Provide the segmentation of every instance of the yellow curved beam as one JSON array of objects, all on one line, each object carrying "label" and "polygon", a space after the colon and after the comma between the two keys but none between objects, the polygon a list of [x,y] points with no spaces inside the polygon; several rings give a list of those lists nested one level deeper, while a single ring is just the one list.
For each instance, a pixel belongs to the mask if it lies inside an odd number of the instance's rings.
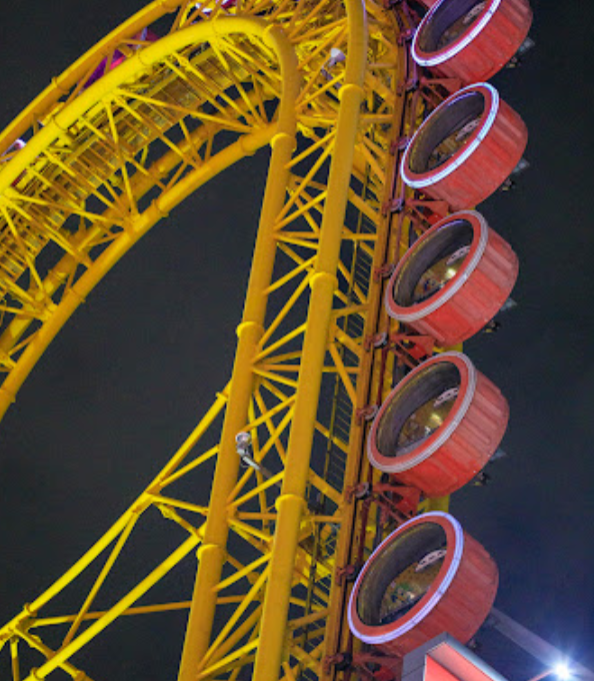
[{"label": "yellow curved beam", "polygon": [[11,185],[27,167],[31,164],[89,110],[100,101],[108,97],[119,87],[128,82],[132,82],[149,67],[161,61],[171,54],[193,44],[197,44],[235,33],[250,35],[261,39],[276,51],[282,71],[291,61],[292,47],[279,28],[270,25],[262,19],[247,17],[223,17],[210,22],[202,22],[169,35],[157,41],[124,61],[115,69],[108,72],[64,108],[58,111],[15,157],[0,170],[0,194],[13,192]]},{"label": "yellow curved beam", "polygon": [[[244,17],[224,17],[211,22],[202,22],[165,37],[123,62],[119,67],[104,76],[56,114],[0,172],[0,195],[15,194],[12,184],[26,168],[86,112],[122,85],[133,80],[153,64],[163,60],[167,56],[190,45],[216,39],[220,36],[239,34],[251,35],[266,42],[275,52],[283,73],[296,71],[292,46],[279,29],[258,18]],[[202,166],[186,176],[141,214],[133,217],[128,231],[117,240],[89,269],[69,291],[27,347],[0,387],[0,421],[16,397],[18,391],[40,357],[61,328],[94,287],[126,252],[162,217],[198,188],[227,167],[270,142],[274,136],[274,129],[269,127],[247,136],[210,159]],[[279,121],[293,115],[294,103],[288,99],[280,102]]]},{"label": "yellow curved beam", "polygon": [[226,148],[203,165],[185,177],[135,219],[130,231],[120,236],[116,242],[102,254],[69,290],[29,344],[14,367],[0,386],[0,421],[14,401],[20,388],[48,346],[79,306],[114,265],[163,217],[188,196],[224,170],[256,150],[267,145],[274,136],[274,126],[269,126],[242,139]]},{"label": "yellow curved beam", "polygon": [[135,14],[100,41],[58,76],[53,78],[49,86],[32,101],[0,134],[0,147],[5,149],[43,117],[46,111],[55,104],[63,95],[69,91],[96,66],[98,58],[102,58],[111,51],[117,47],[124,38],[132,36],[160,18],[167,12],[172,12],[183,4],[184,0],[155,0]]},{"label": "yellow curved beam", "polygon": [[349,29],[347,64],[344,84],[339,91],[340,102],[335,146],[330,168],[327,196],[321,228],[321,237],[313,276],[311,280],[311,293],[292,424],[281,494],[275,503],[278,512],[270,568],[270,576],[264,603],[258,650],[256,656],[253,677],[255,681],[276,681],[283,659],[290,596],[301,521],[305,505],[304,498],[308,476],[323,368],[329,333],[334,294],[337,287],[336,274],[353,163],[361,103],[364,96],[363,84],[367,58],[367,36],[364,4],[359,0],[346,0]]},{"label": "yellow curved beam", "polygon": [[[246,311],[252,302],[254,309],[251,319],[245,316],[239,331],[238,358],[251,357],[245,365],[240,361],[230,393],[227,415],[239,415],[243,424],[251,391],[253,376],[250,366],[263,325],[266,297],[262,295],[270,280],[276,243],[273,232],[274,220],[283,204],[288,178],[288,164],[295,144],[296,124],[295,103],[299,90],[297,60],[292,47],[280,29],[260,19],[232,17],[198,24],[162,39],[126,61],[118,69],[108,73],[49,121],[46,127],[38,133],[0,175],[0,191],[8,188],[24,168],[98,101],[106,97],[122,84],[132,80],[148,66],[189,45],[233,33],[240,33],[261,39],[276,55],[284,81],[275,135],[267,128],[231,146],[178,183],[134,220],[131,229],[132,235],[120,240],[104,253],[70,290],[48,324],[44,326],[19,361],[19,370],[11,373],[9,382],[0,389],[0,409],[6,408],[39,356],[87,294],[133,243],[164,215],[199,186],[229,165],[272,139],[273,150],[258,237],[260,260],[248,289]],[[106,626],[134,601],[136,588],[113,609],[36,671],[35,678],[43,678]],[[194,537],[181,546],[175,555],[184,555],[199,542]],[[209,581],[218,580],[220,573],[210,567],[208,573]],[[153,572],[150,579],[155,581],[164,570]],[[227,428],[233,428],[233,418],[226,418]],[[238,457],[233,449],[231,463],[236,464]],[[224,452],[220,452],[219,459],[225,460]],[[211,508],[209,519],[215,518]],[[165,563],[172,565],[173,557]],[[236,470],[231,480],[236,481]],[[225,539],[228,530],[225,522]]]},{"label": "yellow curved beam", "polygon": [[192,681],[209,646],[217,596],[214,588],[219,581],[226,556],[226,546],[229,529],[227,518],[228,497],[236,483],[240,460],[236,452],[235,437],[246,422],[255,378],[253,364],[264,329],[267,295],[273,271],[277,241],[274,229],[276,219],[284,203],[289,174],[289,164],[295,144],[297,122],[295,108],[300,82],[297,59],[292,48],[280,31],[271,26],[265,37],[279,54],[283,86],[278,121],[277,133],[272,141],[272,153],[242,321],[237,330],[238,340],[219,452],[203,542],[199,554],[200,560],[193,595],[179,674],[180,681]]},{"label": "yellow curved beam", "polygon": [[[372,113],[360,122],[359,113],[364,75],[371,79],[371,68],[366,74],[367,38],[364,7],[361,0],[348,0],[348,48],[340,45],[347,55],[346,76],[336,83],[340,104],[336,106],[334,98],[328,98],[330,115],[323,109],[319,118],[305,112],[303,101],[299,101],[299,122],[305,126],[329,126],[334,120],[335,107],[339,111],[337,129],[312,146],[327,144],[327,154],[333,149],[329,181],[323,180],[314,202],[304,181],[299,214],[318,210],[323,215],[322,226],[304,234],[315,250],[315,256],[303,262],[298,252],[288,251],[296,264],[292,274],[305,272],[300,291],[312,287],[307,321],[278,342],[276,364],[267,367],[262,361],[262,356],[274,356],[270,342],[275,325],[269,325],[264,333],[266,306],[271,290],[281,287],[282,279],[271,284],[275,256],[298,232],[284,231],[281,225],[287,190],[292,191],[298,175],[288,176],[296,160],[290,161],[295,139],[295,102],[299,89],[297,65],[291,46],[278,28],[265,26],[258,36],[277,52],[283,78],[283,91],[276,135],[270,127],[245,138],[254,148],[272,139],[273,153],[243,320],[238,329],[238,345],[221,445],[217,449],[218,463],[210,505],[204,513],[209,518],[204,528],[200,562],[179,679],[196,681],[198,672],[209,678],[235,666],[230,678],[235,680],[240,656],[244,656],[243,666],[250,665],[257,646],[254,675],[258,681],[273,681],[282,667],[289,678],[291,669],[285,656],[292,655],[307,661],[313,671],[320,667],[315,656],[322,652],[319,646],[307,652],[296,637],[292,642],[293,648],[287,650],[287,612],[295,581],[296,564],[303,577],[311,564],[304,555],[303,540],[311,534],[311,518],[303,520],[305,486],[313,481],[310,459],[322,373],[329,368],[324,366],[325,351],[333,346],[336,320],[333,315],[347,299],[343,288],[337,293],[337,275],[348,280],[351,275],[353,288],[357,286],[354,276],[340,259],[340,246],[354,234],[344,224],[350,182],[354,173],[359,177],[365,177],[367,164],[372,163],[376,169],[374,192],[364,192],[358,201],[363,205],[369,195],[372,202],[379,198],[384,181],[382,169],[370,151],[365,155],[364,137],[370,134],[367,126],[385,124],[387,113],[381,113],[381,121]],[[273,410],[259,417],[273,431],[265,446],[273,445],[287,424],[292,427],[284,471],[267,482],[284,481],[275,515],[267,505],[259,513],[240,512],[233,516],[233,503],[237,505],[236,490],[241,490],[245,476],[238,482],[237,470],[239,461],[234,442],[237,431],[254,427],[254,414],[250,415],[251,402],[262,384],[262,376],[279,381],[282,369],[297,367],[278,362],[283,339],[300,334],[305,329],[303,348],[297,354],[301,362],[298,380],[286,379],[283,386],[297,387],[297,394],[290,401],[291,407],[277,429],[271,418]],[[252,630],[248,646],[229,653],[230,644],[240,643],[243,635],[252,628],[251,614],[224,644],[210,651],[206,667],[199,672],[203,652],[210,646],[214,610],[221,587],[221,569],[226,559],[237,571],[234,579],[247,570],[226,554],[229,527],[241,533],[245,529],[256,531],[241,521],[251,515],[267,516],[253,545],[264,552],[270,563],[269,573],[253,572],[255,578],[262,578],[263,614],[260,631]],[[190,182],[186,178],[163,196],[132,224],[131,235],[135,241],[138,230],[148,230],[151,214],[155,222],[202,182],[194,183],[199,174],[195,171]],[[364,394],[364,384],[369,378],[369,368],[341,365],[341,356],[332,353],[340,378],[350,389],[349,398],[353,408],[361,404],[353,393],[355,384],[358,396]],[[341,507],[340,482],[334,482],[337,489],[319,479],[314,486]],[[73,311],[85,294],[81,281],[94,285],[89,271],[75,284],[70,303]],[[110,90],[107,94],[94,94],[93,99],[108,97],[116,71],[125,81],[127,73],[118,69],[104,77],[111,80],[97,84]],[[357,453],[354,443],[346,435],[340,448],[352,459]],[[355,299],[361,308],[368,308],[372,297],[359,290]],[[200,168],[204,172],[217,172],[227,165],[220,154],[212,168]],[[360,359],[364,353],[358,344],[360,340],[358,331],[356,339],[345,337]],[[238,159],[250,149],[240,148],[244,141],[235,149],[228,148],[229,164],[235,152]],[[137,56],[143,66],[150,63],[150,46]],[[215,33],[221,34],[222,27],[228,26],[233,19],[216,19]],[[263,484],[243,494],[242,500],[261,492],[266,501]],[[321,616],[316,611],[311,612],[307,603],[298,601],[306,613],[302,619]],[[342,510],[326,518],[325,523],[342,522]],[[291,11],[294,0],[281,0],[282,11]],[[329,563],[324,569],[324,579],[332,574],[335,564]],[[372,222],[379,220],[371,205],[366,206]],[[86,56],[86,69],[79,68],[78,77],[83,77],[92,61]],[[282,410],[289,402],[280,389],[275,396],[283,399]],[[155,483],[155,493],[159,492],[159,482],[170,473],[163,472]],[[127,249],[128,237],[119,247],[120,258]],[[353,155],[358,133],[360,145],[358,158]],[[371,332],[371,315],[366,315],[366,333]],[[315,83],[320,73],[317,65],[310,82]],[[283,315],[295,302],[291,297],[283,309]],[[150,6],[162,12],[164,3],[158,2]],[[315,565],[311,574],[320,576],[322,568]],[[320,89],[335,94],[327,82]],[[321,432],[333,441],[336,436],[325,430]],[[270,521],[274,521],[275,537],[272,541]],[[280,458],[285,465],[284,439]],[[116,43],[115,39],[102,42],[113,47]],[[369,96],[375,88],[366,81]],[[98,634],[106,619],[92,631]],[[104,254],[106,270],[111,257]],[[118,30],[118,36],[134,32]],[[266,405],[259,405],[260,411],[266,413]],[[179,4],[174,0],[170,7],[175,8]],[[194,548],[187,544],[184,553]],[[382,111],[391,110],[389,102]],[[378,144],[374,153],[383,151]],[[62,325],[55,322],[55,332]],[[147,15],[143,10],[143,26]],[[366,9],[372,13],[371,2]]]}]

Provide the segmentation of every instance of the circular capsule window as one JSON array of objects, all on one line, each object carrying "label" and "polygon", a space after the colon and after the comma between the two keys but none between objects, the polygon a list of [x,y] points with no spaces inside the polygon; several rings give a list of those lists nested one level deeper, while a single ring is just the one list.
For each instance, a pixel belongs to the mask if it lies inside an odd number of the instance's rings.
[{"label": "circular capsule window", "polygon": [[527,129],[519,115],[499,98],[498,91],[486,82],[464,88],[441,103],[422,124],[409,144],[402,160],[401,175],[405,183],[413,188],[421,190],[430,197],[446,201],[454,211],[470,208],[484,200],[499,188],[512,173],[520,161],[527,143]]},{"label": "circular capsule window", "polygon": [[349,625],[354,635],[388,654],[401,656],[425,642],[446,631],[465,643],[474,635],[488,614],[496,594],[498,575],[495,563],[482,546],[463,531],[459,523],[449,514],[435,512],[421,515],[402,525],[380,544],[363,567],[353,589],[348,608]]},{"label": "circular capsule window", "polygon": [[497,387],[486,377],[477,370],[467,356],[456,352],[438,354],[417,367],[402,380],[386,398],[371,426],[367,443],[367,453],[371,464],[381,471],[391,473],[403,484],[416,487],[428,498],[444,496],[459,489],[477,475],[497,449],[505,432],[509,416],[508,403]]},{"label": "circular capsule window", "polygon": [[390,316],[408,324],[420,333],[432,336],[441,347],[458,344],[474,335],[492,319],[509,297],[518,275],[518,258],[508,243],[488,226],[483,216],[474,211],[463,211],[449,216],[432,227],[408,250],[393,274],[386,290],[385,305]]},{"label": "circular capsule window", "polygon": [[528,0],[441,0],[432,7],[419,26],[412,44],[412,56],[418,64],[431,69],[437,75],[459,79],[464,85],[489,79],[511,60],[526,38],[532,22],[532,12]]}]

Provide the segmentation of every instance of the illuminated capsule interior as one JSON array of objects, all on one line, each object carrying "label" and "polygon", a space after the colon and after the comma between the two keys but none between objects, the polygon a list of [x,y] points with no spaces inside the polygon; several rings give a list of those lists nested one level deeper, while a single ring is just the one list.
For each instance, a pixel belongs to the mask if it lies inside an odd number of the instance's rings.
[{"label": "illuminated capsule interior", "polygon": [[470,30],[481,15],[488,4],[486,0],[449,0],[446,2],[442,2],[434,11],[429,21],[426,22],[418,39],[418,45],[421,50],[426,53],[438,52],[448,47],[462,36],[465,32]]},{"label": "illuminated capsule interior", "polygon": [[431,298],[442,289],[457,275],[468,256],[473,238],[473,230],[468,221],[462,218],[448,223],[417,245],[405,263],[395,280],[392,295],[396,304],[403,308],[422,303]]},{"label": "illuminated capsule interior", "polygon": [[425,595],[437,577],[447,554],[447,543],[445,530],[436,523],[428,522],[411,528],[386,546],[373,560],[366,572],[360,587],[357,600],[357,613],[363,623],[370,626],[379,626],[395,622],[406,615]]},{"label": "illuminated capsule interior", "polygon": [[381,455],[387,457],[396,457],[405,455],[420,445],[437,430],[441,427],[454,405],[458,395],[461,379],[457,368],[452,362],[440,362],[432,364],[421,371],[405,384],[401,390],[396,392],[391,401],[383,413],[377,429],[376,446]]},{"label": "illuminated capsule interior", "polygon": [[427,119],[414,138],[409,160],[409,166],[411,171],[418,174],[429,172],[439,167],[445,163],[468,142],[473,133],[480,124],[485,108],[485,98],[481,92],[472,91],[462,93]]}]

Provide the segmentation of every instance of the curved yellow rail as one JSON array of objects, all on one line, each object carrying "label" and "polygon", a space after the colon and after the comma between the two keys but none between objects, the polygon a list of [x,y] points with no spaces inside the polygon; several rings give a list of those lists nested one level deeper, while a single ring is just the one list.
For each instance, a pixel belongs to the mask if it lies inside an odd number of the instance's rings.
[{"label": "curved yellow rail", "polygon": [[[18,244],[24,241],[17,235],[19,230],[9,212],[12,207],[17,213],[19,203],[36,202],[21,194],[12,186],[22,174],[35,165],[39,158],[58,143],[65,133],[103,99],[117,95],[118,88],[124,83],[135,80],[154,64],[185,48],[211,39],[238,33],[263,39],[274,51],[279,61],[284,88],[289,92],[282,98],[279,119],[280,131],[288,118],[294,118],[294,102],[298,87],[295,58],[290,43],[279,34],[279,29],[257,18],[228,17],[215,22],[203,22],[163,38],[126,60],[116,69],[105,75],[66,106],[50,117],[46,124],[0,172],[0,206]],[[36,314],[44,323],[42,328],[27,345],[0,388],[0,419],[14,399],[18,390],[49,343],[83,300],[128,249],[162,217],[195,190],[231,164],[269,142],[275,130],[270,126],[247,136],[179,180],[145,211],[132,210],[126,222],[125,232],[115,245],[97,259],[67,292],[56,307],[48,298],[70,273],[78,261],[85,263],[85,243],[70,243],[70,256],[51,272],[52,278],[39,287],[43,306]],[[4,332],[0,341],[0,353],[6,354],[8,350],[21,335],[21,327],[31,322],[27,314],[24,319],[17,317]],[[142,186],[142,175],[136,183],[128,178],[128,191],[136,199],[148,189]],[[85,242],[91,241],[93,235],[85,233]],[[106,221],[112,216],[106,211],[102,216]]]},{"label": "curved yellow rail", "polygon": [[[237,160],[270,143],[273,150],[231,380],[189,438],[132,506],[72,568],[0,630],[0,644],[9,643],[15,678],[24,678],[19,651],[24,645],[41,657],[27,681],[65,672],[75,679],[85,678],[71,659],[118,617],[189,609],[189,617],[179,679],[236,679],[243,672],[259,680],[332,677],[331,657],[347,644],[343,610],[347,587],[337,575],[352,559],[356,510],[349,490],[365,475],[361,454],[366,424],[358,415],[382,390],[391,368],[369,340],[391,326],[381,307],[381,268],[398,254],[407,238],[408,222],[388,209],[395,193],[403,191],[396,176],[397,142],[417,124],[416,106],[406,89],[407,63],[398,37],[409,18],[372,2],[323,0],[253,0],[225,7],[223,2],[156,1],[121,26],[63,74],[0,136],[0,146],[8,150],[0,160],[0,269],[0,366],[6,375],[0,390],[0,414],[4,413],[45,348],[93,288],[140,237],[187,196]],[[137,529],[155,509],[179,534],[177,548],[156,560],[145,576],[122,587],[123,594],[101,611],[93,606],[124,554],[132,549]],[[193,596],[179,603],[147,603],[147,593],[198,547],[198,568]],[[61,595],[77,591],[77,577],[95,569],[91,588],[81,590],[77,612],[56,612]],[[210,500],[189,498],[192,476],[214,475]],[[168,16],[169,30],[157,41],[142,31]],[[48,626],[60,631],[60,646],[52,650],[41,635]],[[240,463],[236,436],[242,432],[250,442]],[[123,53],[125,60],[110,72],[111,60]],[[7,148],[21,136],[24,148]],[[106,74],[96,80],[97,68],[107,66]]]}]

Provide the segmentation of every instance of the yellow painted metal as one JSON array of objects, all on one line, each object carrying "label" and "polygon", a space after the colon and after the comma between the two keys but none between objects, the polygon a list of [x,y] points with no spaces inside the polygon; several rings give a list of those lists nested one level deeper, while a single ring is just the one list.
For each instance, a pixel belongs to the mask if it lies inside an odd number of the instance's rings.
[{"label": "yellow painted metal", "polygon": [[[113,527],[72,568],[0,630],[0,646],[9,641],[13,669],[19,670],[19,647],[27,646],[41,655],[41,664],[27,680],[51,677],[55,669],[78,675],[70,660],[117,618],[189,610],[179,680],[237,678],[243,673],[261,681],[326,678],[334,673],[323,662],[348,640],[343,609],[349,588],[335,579],[336,569],[348,563],[357,540],[357,510],[346,491],[368,474],[361,450],[367,426],[356,415],[385,384],[387,372],[365,339],[391,325],[381,306],[382,283],[372,273],[398,255],[403,240],[394,216],[382,209],[397,183],[391,148],[401,135],[410,133],[410,114],[395,86],[405,69],[395,16],[378,2],[355,0],[250,0],[225,8],[216,1],[156,0],[115,31],[63,74],[0,135],[0,149],[26,137],[25,147],[0,159],[0,222],[9,238],[0,253],[0,290],[17,302],[0,308],[0,367],[6,374],[0,390],[0,417],[47,346],[106,273],[148,230],[190,194],[236,162],[270,143],[270,165],[231,380],[183,445]],[[106,608],[91,610],[148,515],[156,509],[175,534],[177,545]],[[197,555],[198,565],[193,594],[181,602],[136,604],[179,563]],[[177,487],[195,476],[213,476],[210,500],[188,497]],[[79,610],[59,612],[59,597],[76,590],[78,578],[93,570],[91,586],[77,592]],[[102,59],[118,50],[128,58],[91,85],[88,81]],[[170,28],[158,41],[137,39],[140,31],[167,16]],[[61,257],[44,271],[38,256],[50,241],[60,249]],[[235,438],[240,431],[250,435],[252,447],[241,463]],[[47,628],[63,631],[56,652],[40,640]],[[329,416],[324,402],[331,393],[334,406]]]},{"label": "yellow painted metal", "polygon": [[[246,138],[212,158],[174,185],[168,193],[136,219],[127,232],[104,254],[70,290],[69,294],[55,310],[44,326],[43,330],[27,348],[0,388],[0,417],[4,414],[25,379],[43,352],[59,330],[94,287],[126,252],[160,219],[191,193],[225,168],[269,142],[274,130],[270,127]],[[258,36],[264,35],[274,47],[279,41],[274,28],[255,18],[228,18],[215,32],[213,23],[204,22],[173,34],[155,43],[139,54],[128,59],[117,69],[107,74],[49,120],[46,124],[0,173],[0,195],[10,198],[16,193],[11,185],[46,149],[50,147],[100,99],[112,93],[123,83],[132,80],[149,66],[181,48],[226,33],[252,33]],[[0,337],[0,352],[7,352],[7,345],[18,332],[13,332]],[[279,48],[279,61],[287,61],[289,47],[280,41],[284,48]],[[136,193],[141,194],[143,187],[133,187]]]},{"label": "yellow painted metal", "polygon": [[[9,406],[14,402],[17,392],[47,347],[68,320],[97,284],[140,238],[164,216],[186,197],[217,174],[246,155],[246,142],[243,141],[226,149],[193,173],[179,182],[172,191],[162,198],[159,204],[155,203],[140,216],[131,231],[123,234],[113,246],[94,262],[92,267],[71,287],[58,306],[53,309],[40,331],[29,344],[0,387],[0,418],[4,415]],[[258,134],[253,135],[247,144],[263,147],[271,138],[273,130],[268,129]],[[58,275],[58,286],[65,275]]]},{"label": "yellow painted metal", "polygon": [[228,528],[226,513],[227,499],[236,482],[239,460],[235,445],[235,436],[242,430],[247,418],[249,405],[254,385],[253,363],[264,328],[264,317],[266,309],[266,299],[264,292],[270,284],[275,252],[274,226],[276,217],[282,206],[288,177],[287,167],[295,145],[296,124],[295,105],[299,84],[296,58],[286,39],[277,30],[267,30],[265,41],[276,51],[281,67],[283,85],[277,130],[272,141],[272,155],[258,232],[251,277],[248,286],[243,319],[237,331],[238,342],[215,476],[213,484],[209,514],[206,525],[204,542],[199,555],[200,559],[179,675],[180,681],[188,681],[194,678],[197,670],[202,666],[209,641],[216,604],[216,585],[220,578],[224,562]]},{"label": "yellow painted metal", "polygon": [[[54,654],[32,674],[26,677],[25,681],[32,681],[45,678],[53,671],[64,664],[68,659],[96,636],[124,612],[142,595],[152,586],[160,580],[186,555],[199,543],[199,537],[192,537],[187,540],[160,565],[143,580],[129,593],[114,605],[109,611],[105,613],[74,640]],[[17,634],[23,637],[23,632],[16,630]]]},{"label": "yellow painted metal", "polygon": [[323,368],[331,319],[332,303],[337,284],[336,275],[361,102],[364,94],[362,87],[365,71],[367,51],[364,10],[360,3],[351,0],[347,5],[350,30],[345,81],[340,91],[340,102],[334,150],[328,183],[328,194],[321,226],[321,236],[313,275],[310,281],[311,293],[292,428],[289,442],[281,495],[276,502],[278,516],[271,561],[271,574],[265,598],[260,633],[260,643],[254,666],[254,678],[260,681],[271,681],[276,678],[284,656],[285,623],[288,615],[290,587],[293,574],[298,532],[305,504],[304,500]]},{"label": "yellow painted metal", "polygon": [[426,500],[426,511],[437,511],[448,512],[449,508],[449,496],[445,496]]}]

